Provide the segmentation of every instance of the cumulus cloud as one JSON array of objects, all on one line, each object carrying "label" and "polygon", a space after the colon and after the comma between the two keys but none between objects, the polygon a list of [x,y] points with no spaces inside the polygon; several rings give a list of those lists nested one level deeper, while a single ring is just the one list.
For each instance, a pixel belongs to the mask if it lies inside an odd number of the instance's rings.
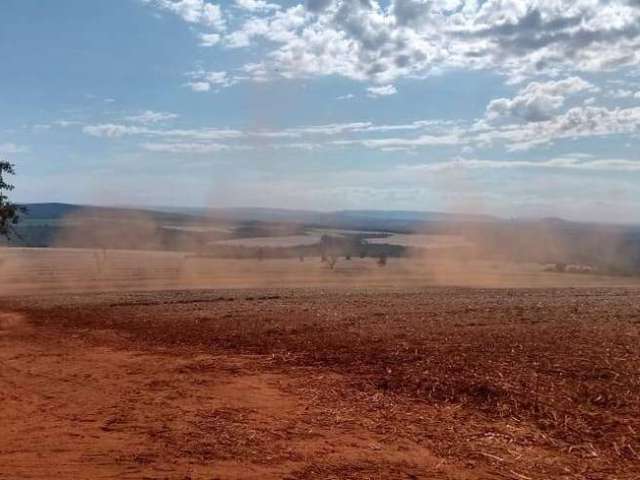
[{"label": "cumulus cloud", "polygon": [[207,2],[206,0],[142,0],[159,8],[173,13],[179,16],[188,23],[200,24],[204,26],[221,30],[225,28],[225,23],[222,11],[219,5]]},{"label": "cumulus cloud", "polygon": [[[354,79],[384,81],[406,76],[425,74],[440,68],[492,68],[513,75],[533,74],[568,69],[588,70],[609,69],[639,62],[636,50],[640,41],[640,12],[619,2],[571,1],[513,1],[491,0],[480,4],[475,2],[427,2],[416,0],[393,0],[387,8],[374,1],[320,2],[313,10],[317,15],[305,19],[305,24],[289,30],[289,35],[281,35],[283,45],[272,52],[268,60],[293,74],[323,74],[321,66],[330,74],[337,73]],[[305,44],[313,47],[304,51]]]},{"label": "cumulus cloud", "polygon": [[483,145],[489,145],[498,142],[505,142],[509,151],[523,150],[565,139],[575,139],[587,137],[599,137],[613,135],[637,135],[640,131],[640,107],[609,109],[605,107],[587,106],[583,105],[570,109],[547,120],[516,125],[510,124],[496,128],[481,124],[470,131],[477,143]]},{"label": "cumulus cloud", "polygon": [[269,3],[264,0],[235,0],[235,3],[238,8],[252,12],[269,11],[279,10],[280,6],[276,4]]},{"label": "cumulus cloud", "polygon": [[311,12],[317,13],[322,11],[329,7],[333,2],[333,0],[305,0],[305,7]]},{"label": "cumulus cloud", "polygon": [[431,14],[431,2],[428,0],[395,0],[392,4],[392,14],[397,25],[402,26],[408,26],[419,27],[428,22]]},{"label": "cumulus cloud", "polygon": [[632,90],[626,89],[614,89],[606,92],[606,96],[617,99],[633,98],[636,94],[636,92]]},{"label": "cumulus cloud", "polygon": [[228,22],[231,26],[223,37],[201,37],[202,43],[235,48],[247,47],[258,41],[262,41],[260,58],[252,63],[261,67],[253,70],[269,73],[254,78],[261,80],[274,76],[301,78],[312,76],[339,75],[356,80],[384,84],[403,77],[418,77],[448,69],[490,69],[520,79],[542,74],[555,75],[566,72],[614,70],[626,66],[637,66],[640,62],[640,7],[636,1],[614,0],[467,0],[392,0],[385,2],[370,0],[309,0],[283,8],[263,0],[235,0],[235,8],[247,13],[239,21],[227,22],[219,6],[203,0],[145,0],[152,4],[181,16],[184,20],[217,31],[222,31]]},{"label": "cumulus cloud", "polygon": [[203,77],[209,84],[222,87],[227,87],[232,85],[236,82],[231,78],[230,78],[227,72],[223,71],[212,71],[208,72],[205,72]]},{"label": "cumulus cloud", "polygon": [[302,7],[298,6],[282,11],[277,11],[269,16],[254,16],[250,17],[237,29],[226,36],[225,41],[227,46],[233,48],[241,48],[250,46],[257,39],[262,39],[276,43],[285,44],[296,40],[298,29],[304,25],[306,20],[305,10]]},{"label": "cumulus cloud", "polygon": [[197,92],[207,92],[211,89],[211,85],[207,82],[201,81],[196,81],[194,82],[189,82],[185,85],[189,87],[190,87],[192,91]]},{"label": "cumulus cloud", "polygon": [[578,77],[571,77],[560,81],[534,82],[530,83],[514,97],[510,99],[506,98],[496,99],[490,102],[487,108],[487,117],[492,120],[508,117],[517,118],[529,122],[548,120],[558,109],[564,105],[567,96],[580,92],[597,90],[594,86]]},{"label": "cumulus cloud", "polygon": [[398,91],[394,85],[384,85],[382,86],[376,86],[368,87],[367,90],[368,96],[373,98],[378,97],[395,95]]},{"label": "cumulus cloud", "polygon": [[219,90],[220,89],[229,87],[237,83],[237,79],[232,77],[225,71],[209,71],[200,70],[188,73],[188,76],[193,80],[185,84],[195,92],[207,92],[213,89]]},{"label": "cumulus cloud", "polygon": [[221,39],[220,35],[216,33],[202,33],[204,34],[200,34],[200,45],[204,47],[210,47],[215,45],[219,43]]}]

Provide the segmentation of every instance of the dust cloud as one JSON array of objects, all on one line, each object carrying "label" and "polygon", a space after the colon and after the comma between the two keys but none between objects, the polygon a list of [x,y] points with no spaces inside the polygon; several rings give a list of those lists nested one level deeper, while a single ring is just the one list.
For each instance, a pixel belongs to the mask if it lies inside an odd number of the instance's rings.
[{"label": "dust cloud", "polygon": [[[624,283],[625,279],[640,274],[640,236],[630,228],[623,226],[572,222],[554,218],[507,220],[487,216],[488,209],[483,200],[489,195],[464,171],[453,170],[442,174],[441,187],[448,202],[444,209],[451,212],[464,212],[462,219],[437,222],[417,232],[423,235],[459,239],[458,245],[442,246],[438,248],[414,248],[409,251],[410,261],[437,285],[465,285],[477,287],[516,286],[575,286],[600,282],[604,276],[612,283]],[[445,193],[448,192],[464,192],[463,196]]]},{"label": "dust cloud", "polygon": [[[222,238],[267,238],[273,245],[274,239],[300,235],[307,228],[293,224],[241,223],[232,228],[213,223],[178,225],[175,218],[155,212],[124,210],[109,214],[104,211],[87,209],[69,215],[61,221],[51,248],[0,248],[0,293],[129,290],[189,288],[290,287],[363,288],[417,288],[428,286],[514,287],[602,285],[636,285],[638,277],[624,276],[640,265],[637,244],[620,227],[573,224],[554,220],[521,222],[500,222],[466,216],[464,220],[433,222],[417,233],[365,240],[360,253],[353,248],[334,252],[335,264],[320,261],[322,254],[317,244],[294,249],[284,241],[282,247],[249,247]],[[384,244],[408,240],[404,247],[393,247],[398,254],[387,255]]]}]

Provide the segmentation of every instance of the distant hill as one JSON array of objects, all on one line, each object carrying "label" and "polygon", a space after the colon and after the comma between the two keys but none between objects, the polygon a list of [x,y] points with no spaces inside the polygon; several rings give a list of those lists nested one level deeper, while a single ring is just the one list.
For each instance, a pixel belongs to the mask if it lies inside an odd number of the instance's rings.
[{"label": "distant hill", "polygon": [[462,214],[425,211],[398,211],[368,210],[346,210],[333,213],[341,218],[355,219],[359,219],[363,218],[399,221],[416,222],[492,222],[499,221],[498,217],[486,215]]},{"label": "distant hill", "polygon": [[231,222],[292,222],[319,227],[334,228],[371,230],[410,231],[421,228],[426,223],[496,222],[501,220],[497,217],[482,215],[458,214],[453,213],[418,211],[374,210],[346,210],[325,212],[305,210],[258,208],[239,208],[208,209],[198,208],[167,208],[170,211],[208,217],[215,220]]},{"label": "distant hill", "polygon": [[[61,203],[35,203],[26,205],[27,212],[18,228],[19,237],[12,240],[11,244],[35,246],[60,245],[60,238],[66,238],[64,244],[70,246],[90,246],[101,242],[94,238],[100,231],[100,238],[110,238],[109,243],[118,243],[123,238],[131,237],[133,232],[142,228],[157,230],[154,236],[162,239],[161,244],[201,244],[221,238],[244,238],[301,234],[313,229],[328,229],[375,232],[406,233],[458,233],[463,225],[499,223],[499,218],[489,216],[453,214],[438,212],[364,210],[347,210],[328,212],[305,210],[258,208],[227,208],[215,209],[193,208],[131,208],[78,205]],[[136,247],[132,239],[126,244],[130,247]]]},{"label": "distant hill", "polygon": [[331,228],[374,230],[407,231],[418,229],[426,223],[493,222],[501,221],[499,218],[486,215],[474,215],[437,212],[368,210],[347,210],[327,212],[304,210],[261,208],[216,208],[218,209],[158,207],[146,209],[138,208],[107,207],[79,205],[60,203],[36,203],[25,205],[29,211],[24,217],[28,220],[58,220],[74,216],[105,218],[124,218],[137,215],[151,216],[154,220],[179,223],[203,221],[229,223],[263,222],[270,223],[294,223],[320,227]]},{"label": "distant hill", "polygon": [[125,219],[129,217],[144,216],[163,221],[193,221],[199,218],[194,214],[182,213],[157,210],[134,208],[110,207],[79,205],[62,203],[34,203],[30,204],[24,204],[28,212],[23,216],[27,220],[59,220],[76,216],[87,218],[93,217],[98,218],[118,218]]},{"label": "distant hill", "polygon": [[28,209],[25,218],[42,220],[43,219],[59,219],[72,214],[86,207],[75,205],[59,203],[38,203],[34,204],[29,204],[23,205]]}]

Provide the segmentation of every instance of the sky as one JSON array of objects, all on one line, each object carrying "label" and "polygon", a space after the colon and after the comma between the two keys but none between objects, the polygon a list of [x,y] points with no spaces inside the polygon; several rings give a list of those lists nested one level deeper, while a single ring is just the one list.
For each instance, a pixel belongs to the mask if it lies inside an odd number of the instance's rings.
[{"label": "sky", "polygon": [[265,0],[63,0],[1,0],[0,9],[0,157],[16,164],[14,200],[25,202],[53,201],[105,205],[224,207],[243,206],[325,210],[350,209],[424,210],[492,214],[507,217],[563,217],[568,219],[624,223],[640,221],[640,0],[319,0],[272,2]]}]

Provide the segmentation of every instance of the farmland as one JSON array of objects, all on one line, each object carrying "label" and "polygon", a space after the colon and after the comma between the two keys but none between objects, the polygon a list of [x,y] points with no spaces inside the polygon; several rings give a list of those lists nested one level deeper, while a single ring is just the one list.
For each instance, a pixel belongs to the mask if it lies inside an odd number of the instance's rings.
[{"label": "farmland", "polygon": [[[533,263],[510,263],[482,260],[452,259],[435,255],[426,257],[390,259],[386,267],[379,267],[374,258],[339,259],[334,270],[329,270],[317,256],[301,259],[223,259],[180,252],[81,249],[42,249],[0,248],[0,287],[5,294],[43,292],[127,290],[174,288],[250,288],[274,286],[339,287],[373,286],[378,287],[456,286],[493,287],[632,286],[640,286],[640,279],[636,277],[572,274],[559,274],[549,270],[546,265]],[[267,243],[274,238],[266,238]]]},{"label": "farmland", "polygon": [[640,480],[640,0],[383,0],[155,0],[87,1],[0,0],[1,111],[0,116],[0,480]]},{"label": "farmland", "polygon": [[229,260],[194,258],[171,252],[108,252],[98,273],[95,250],[5,250],[0,275],[3,296],[0,317],[0,395],[4,416],[0,433],[0,460],[5,478],[80,478],[261,479],[352,478],[534,479],[637,478],[640,471],[640,319],[639,286],[635,278],[547,272],[539,264],[439,263],[435,260],[393,259],[382,269],[371,259],[341,260],[333,271],[317,260]]},{"label": "farmland", "polygon": [[[133,211],[85,210],[81,216],[30,220],[48,248],[18,246],[0,248],[0,399],[5,417],[0,427],[0,478],[59,478],[320,479],[636,479],[640,473],[640,281],[636,271],[637,243],[634,231],[569,225],[465,224],[428,224],[415,231],[386,229],[377,224],[316,225],[281,221],[230,221]],[[614,238],[619,249],[601,247]]]}]

